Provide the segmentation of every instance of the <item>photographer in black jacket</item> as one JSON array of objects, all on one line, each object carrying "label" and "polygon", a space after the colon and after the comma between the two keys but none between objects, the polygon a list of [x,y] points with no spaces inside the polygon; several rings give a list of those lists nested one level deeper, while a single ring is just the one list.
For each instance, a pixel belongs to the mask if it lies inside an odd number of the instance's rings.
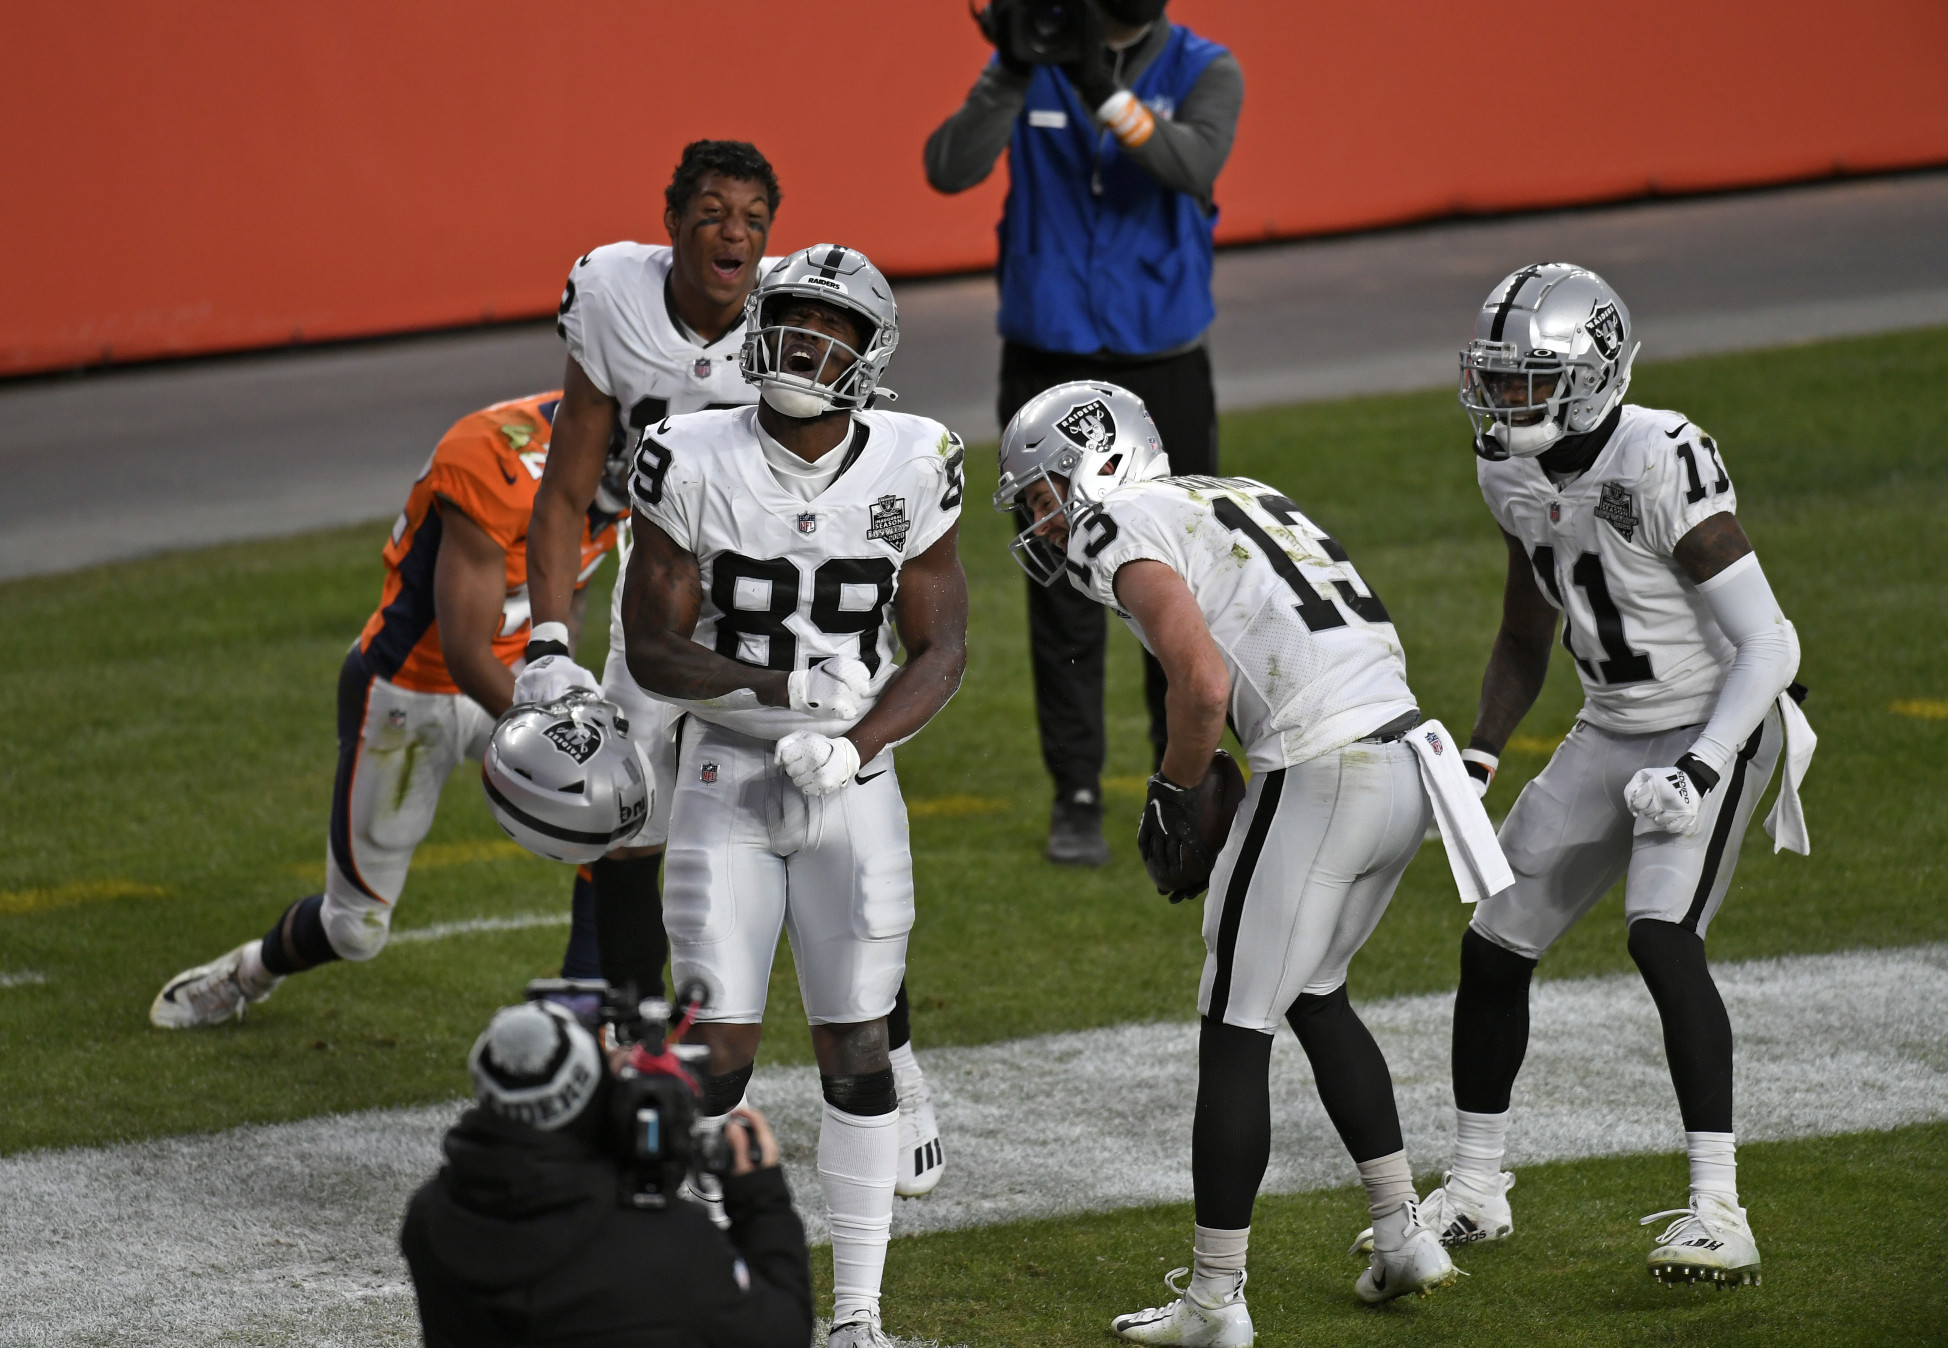
[{"label": "photographer in black jacket", "polygon": [[[731,1163],[721,1182],[730,1230],[719,1232],[702,1209],[674,1197],[676,1175],[645,1197],[643,1172],[631,1149],[643,1145],[642,1115],[614,1107],[629,1083],[617,1078],[591,1031],[560,1005],[544,1001],[499,1010],[469,1058],[480,1104],[465,1113],[443,1142],[448,1163],[412,1198],[400,1241],[417,1289],[422,1327],[428,1348],[492,1348],[499,1345],[600,1345],[605,1348],[769,1348],[810,1344],[813,1320],[808,1253],[769,1127],[755,1111],[739,1111],[724,1130]],[[652,1122],[647,1143],[652,1152],[669,1144]]]}]

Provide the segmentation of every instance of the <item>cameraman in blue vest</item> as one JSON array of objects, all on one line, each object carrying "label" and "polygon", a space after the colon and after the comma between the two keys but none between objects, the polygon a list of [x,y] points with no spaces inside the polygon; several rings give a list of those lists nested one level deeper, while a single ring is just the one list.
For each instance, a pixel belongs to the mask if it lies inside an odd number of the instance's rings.
[{"label": "cameraman in blue vest", "polygon": [[[985,180],[1005,146],[1012,180],[998,234],[999,330],[1004,340],[997,417],[1003,427],[1032,396],[1060,382],[1100,379],[1128,388],[1146,402],[1175,473],[1216,474],[1217,412],[1205,334],[1215,314],[1211,291],[1215,181],[1230,151],[1243,98],[1243,73],[1231,52],[1164,18],[1165,0],[993,0],[978,21],[996,50],[961,107],[932,134],[924,151],[928,182],[938,191],[957,194]],[[1045,588],[1029,584],[1031,654],[1043,759],[1057,789],[1046,855],[1059,864],[1101,865],[1109,858],[1102,830],[1106,621],[1103,609],[1066,584]],[[1144,656],[1153,758],[1162,753],[1164,679],[1160,665]]]}]

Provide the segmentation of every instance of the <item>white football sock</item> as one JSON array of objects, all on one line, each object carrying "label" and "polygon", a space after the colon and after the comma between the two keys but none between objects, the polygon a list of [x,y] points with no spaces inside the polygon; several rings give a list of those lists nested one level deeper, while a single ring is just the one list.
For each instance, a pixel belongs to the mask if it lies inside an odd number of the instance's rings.
[{"label": "white football sock", "polygon": [[271,972],[263,962],[261,956],[262,940],[250,941],[244,948],[240,961],[238,975],[241,984],[247,992],[254,995],[263,992],[276,983],[279,976]]},{"label": "white football sock", "polygon": [[839,1323],[865,1312],[878,1317],[881,1285],[889,1237],[898,1162],[898,1111],[876,1116],[858,1116],[825,1103],[816,1164],[829,1215],[834,1269],[834,1323]]},{"label": "white football sock", "polygon": [[1193,1274],[1188,1290],[1195,1299],[1208,1306],[1218,1305],[1230,1299],[1240,1288],[1245,1267],[1250,1228],[1220,1229],[1194,1225]]},{"label": "white football sock", "polygon": [[1690,1174],[1690,1191],[1693,1199],[1702,1194],[1709,1193],[1736,1208],[1737,1200],[1735,1134],[1727,1132],[1686,1132]]},{"label": "white football sock", "polygon": [[1377,1251],[1398,1250],[1405,1241],[1408,1228],[1408,1204],[1416,1200],[1411,1170],[1404,1149],[1357,1165],[1369,1199],[1369,1213],[1373,1223],[1374,1247]]},{"label": "white football sock", "polygon": [[1478,1189],[1499,1193],[1498,1177],[1502,1170],[1509,1119],[1509,1111],[1494,1114],[1472,1113],[1456,1109],[1456,1140],[1452,1168],[1454,1177]]},{"label": "white football sock", "polygon": [[890,1064],[896,1075],[896,1079],[910,1075],[922,1075],[910,1041],[898,1048],[889,1050]]}]

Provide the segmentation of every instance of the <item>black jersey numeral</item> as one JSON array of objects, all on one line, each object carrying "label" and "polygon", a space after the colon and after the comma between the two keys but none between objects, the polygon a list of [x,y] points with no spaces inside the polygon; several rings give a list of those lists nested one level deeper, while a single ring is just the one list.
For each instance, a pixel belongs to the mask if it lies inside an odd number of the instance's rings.
[{"label": "black jersey numeral", "polygon": [[638,484],[637,491],[643,501],[651,505],[659,504],[663,499],[665,480],[674,458],[667,448],[645,434],[640,437],[634,461],[634,469]]},{"label": "black jersey numeral", "polygon": [[1545,545],[1535,548],[1531,561],[1538,578],[1563,614],[1562,644],[1589,678],[1612,686],[1652,680],[1656,677],[1648,655],[1630,648],[1621,614],[1611,596],[1599,554],[1591,553],[1580,554],[1571,570],[1571,582],[1584,591],[1596,623],[1596,637],[1607,657],[1594,662],[1578,654],[1573,639],[1574,623],[1556,580],[1554,548]]},{"label": "black jersey numeral", "polygon": [[955,510],[962,504],[964,492],[964,447],[956,438],[952,452],[945,461],[948,484],[940,502],[940,510]]},{"label": "black jersey numeral", "polygon": [[1077,524],[1091,536],[1084,546],[1084,557],[1092,561],[1118,536],[1120,530],[1115,520],[1099,505],[1091,503],[1078,512]]},{"label": "black jersey numeral", "polygon": [[[811,615],[814,625],[827,635],[859,634],[858,659],[876,676],[881,664],[876,638],[884,620],[884,611],[894,594],[897,569],[889,559],[877,557],[864,559],[829,559],[815,571]],[[841,607],[845,585],[875,586],[875,597],[869,609],[846,609]]]},{"label": "black jersey numeral", "polygon": [[[1297,598],[1296,610],[1311,632],[1346,626],[1346,619],[1337,605],[1304,576],[1292,559],[1230,495],[1219,495],[1212,502],[1213,513],[1226,528],[1244,535],[1257,545],[1267,561]],[[1332,583],[1336,593],[1349,610],[1368,622],[1390,622],[1390,617],[1376,594],[1360,580],[1343,548],[1329,537],[1321,536],[1321,546],[1333,562],[1345,568],[1350,579],[1335,579]],[[1260,505],[1275,518],[1299,528],[1304,518],[1289,499],[1274,494],[1258,498]]]},{"label": "black jersey numeral", "polygon": [[[1692,446],[1688,443],[1678,445],[1676,452],[1685,466],[1688,483],[1686,504],[1695,504],[1703,500],[1707,493]],[[1716,469],[1717,477],[1710,490],[1711,495],[1721,495],[1730,488],[1729,478],[1717,453],[1715,442],[1707,435],[1701,435],[1699,443],[1709,457],[1710,465]]]},{"label": "black jersey numeral", "polygon": [[[801,606],[802,572],[789,557],[760,560],[729,552],[718,555],[713,570],[710,598],[719,612],[714,649],[724,657],[771,670],[790,671],[797,667],[797,639],[785,622]],[[836,637],[858,634],[858,658],[876,676],[882,663],[876,639],[896,587],[897,567],[887,558],[828,558],[813,574],[811,622],[821,633]],[[768,603],[764,609],[741,608],[735,603],[739,579],[769,582]],[[846,585],[874,587],[874,597],[869,608],[853,609],[842,607]],[[761,664],[742,655],[745,637],[765,639],[767,656]]]}]

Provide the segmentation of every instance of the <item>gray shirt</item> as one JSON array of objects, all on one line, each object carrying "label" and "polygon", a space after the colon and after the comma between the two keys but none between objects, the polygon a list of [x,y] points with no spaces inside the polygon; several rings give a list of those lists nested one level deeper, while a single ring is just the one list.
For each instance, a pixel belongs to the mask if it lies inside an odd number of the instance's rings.
[{"label": "gray shirt", "polygon": [[[1236,58],[1227,52],[1216,57],[1199,76],[1170,119],[1158,117],[1153,135],[1141,146],[1121,150],[1164,187],[1194,196],[1208,215],[1213,208],[1213,185],[1230,152],[1243,99],[1243,75]],[[985,179],[1008,144],[1016,117],[1023,111],[1030,77],[1010,72],[996,61],[985,66],[962,107],[938,127],[925,146],[925,170],[931,187],[948,194],[967,190]],[[1160,20],[1136,45],[1112,54],[1112,74],[1119,89],[1128,89],[1161,51],[1169,38],[1171,25]]]}]

